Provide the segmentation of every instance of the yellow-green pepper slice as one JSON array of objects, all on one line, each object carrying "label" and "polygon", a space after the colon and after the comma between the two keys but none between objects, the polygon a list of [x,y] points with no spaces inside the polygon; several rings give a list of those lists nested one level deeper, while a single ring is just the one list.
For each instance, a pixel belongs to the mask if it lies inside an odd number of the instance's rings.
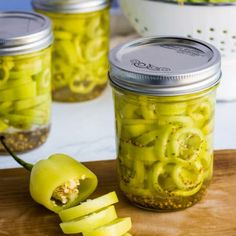
[{"label": "yellow-green pepper slice", "polygon": [[203,134],[200,129],[195,128],[191,128],[185,127],[187,128],[182,128],[176,131],[176,133],[171,136],[169,142],[170,140],[170,143],[168,151],[170,156],[175,157],[179,157],[183,159],[188,161],[196,159],[199,155],[200,152],[202,151],[203,145],[205,142],[205,138]]},{"label": "yellow-green pepper slice", "polygon": [[171,116],[180,115],[184,114],[187,108],[187,104],[183,102],[181,103],[175,102],[177,103],[157,103],[157,105],[156,109],[158,114],[161,115]]},{"label": "yellow-green pepper slice", "polygon": [[90,232],[85,232],[84,231],[83,236],[121,236],[128,232],[131,228],[132,224],[131,222],[131,218],[127,217],[125,218],[119,218],[110,223],[105,225]]},{"label": "yellow-green pepper slice", "polygon": [[88,61],[96,61],[100,59],[101,58],[106,55],[107,51],[107,46],[105,45],[108,45],[107,38],[105,37],[100,37],[102,38],[97,38],[89,41],[87,44],[85,51],[85,57],[87,60]]},{"label": "yellow-green pepper slice", "polygon": [[63,209],[71,207],[76,205],[80,202],[86,199],[92,193],[93,193],[97,185],[97,176],[93,173],[82,164],[74,159],[66,155],[62,154],[55,154],[51,156],[47,159],[38,161],[34,166],[30,164],[25,162],[18,157],[9,149],[4,140],[4,136],[0,136],[0,140],[2,144],[11,156],[21,165],[26,169],[31,171],[30,180],[30,193],[33,199],[40,204],[44,206],[50,210],[57,213]]},{"label": "yellow-green pepper slice", "polygon": [[204,124],[210,120],[213,114],[213,105],[211,100],[209,99],[205,99],[201,100],[195,104],[191,105],[188,111],[189,116],[193,119],[196,125],[196,126],[201,128]]},{"label": "yellow-green pepper slice", "polygon": [[10,111],[11,111],[12,107],[12,102],[10,101],[6,101],[1,103],[0,104],[0,114],[4,114]]},{"label": "yellow-green pepper slice", "polygon": [[[18,101],[14,102],[12,105],[12,110],[17,111],[19,111],[27,109],[34,108],[40,105],[45,103],[50,100],[50,95],[48,94],[44,94],[46,95],[40,95],[36,97],[31,98]],[[48,107],[48,104],[47,105]]]},{"label": "yellow-green pepper slice", "polygon": [[0,85],[2,85],[6,83],[8,81],[9,77],[9,68],[8,70],[7,66],[4,66],[0,67]]},{"label": "yellow-green pepper slice", "polygon": [[145,161],[143,162],[150,161],[157,161],[156,150],[154,146],[140,147],[135,145],[131,143],[120,141],[120,155],[121,155],[127,158],[139,160],[137,161]]},{"label": "yellow-green pepper slice", "polygon": [[35,75],[41,72],[43,68],[43,64],[41,59],[25,59],[21,61],[19,60],[15,66],[15,71],[18,72],[24,71],[25,72],[30,75]]},{"label": "yellow-green pepper slice", "polygon": [[71,40],[73,36],[72,35],[72,34],[66,31],[62,30],[56,30],[55,29],[54,34],[56,40]]},{"label": "yellow-green pepper slice", "polygon": [[63,222],[72,220],[76,218],[82,217],[84,216],[100,210],[101,209],[114,204],[118,202],[118,200],[117,196],[115,192],[111,192],[107,194],[92,200],[87,200],[87,201],[82,203],[79,205],[68,209],[62,210],[59,214],[60,217]]},{"label": "yellow-green pepper slice", "polygon": [[61,223],[60,226],[62,230],[65,234],[72,234],[91,231],[97,228],[109,223],[117,218],[117,216],[116,211],[114,206],[110,206],[98,212],[90,213],[92,214],[73,220],[74,221],[65,222]]},{"label": "yellow-green pepper slice", "polygon": [[10,88],[14,88],[24,85],[31,83],[32,81],[31,77],[26,75],[26,76],[23,77],[25,78],[14,79],[10,79],[6,82],[8,83],[3,84],[0,86],[0,90],[1,92]]},{"label": "yellow-green pepper slice", "polygon": [[8,129],[9,126],[2,120],[0,118],[0,132],[2,132]]},{"label": "yellow-green pepper slice", "polygon": [[25,99],[31,98],[36,96],[36,82],[32,81],[32,82],[13,88],[10,88],[3,91],[1,91],[0,102],[9,101],[11,101]]},{"label": "yellow-green pepper slice", "polygon": [[5,115],[9,121],[9,122],[13,127],[21,129],[30,129],[32,126],[32,124],[37,124],[42,125],[47,123],[48,121],[47,117],[41,117],[30,114],[31,115],[17,114],[5,114]]}]

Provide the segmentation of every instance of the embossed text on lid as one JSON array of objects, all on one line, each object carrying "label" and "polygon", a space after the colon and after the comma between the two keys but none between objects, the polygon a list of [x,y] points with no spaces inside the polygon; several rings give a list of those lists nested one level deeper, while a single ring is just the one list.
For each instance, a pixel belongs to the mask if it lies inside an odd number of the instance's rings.
[{"label": "embossed text on lid", "polygon": [[139,39],[117,47],[110,52],[110,61],[111,65],[110,74],[111,80],[113,84],[130,90],[142,93],[165,95],[176,95],[196,92],[213,86],[219,82],[221,72],[220,65],[220,54],[217,49],[211,45],[201,41],[177,37],[160,37],[156,38],[147,38]]}]

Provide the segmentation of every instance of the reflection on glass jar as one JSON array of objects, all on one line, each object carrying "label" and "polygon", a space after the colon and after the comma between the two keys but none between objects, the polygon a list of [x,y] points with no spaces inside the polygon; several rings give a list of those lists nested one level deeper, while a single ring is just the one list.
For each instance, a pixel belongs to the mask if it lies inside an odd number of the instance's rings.
[{"label": "reflection on glass jar", "polygon": [[[51,49],[52,37],[50,21],[46,18],[37,14],[25,13],[2,13],[0,16],[0,23],[1,29],[8,28],[4,31],[7,37],[0,49],[0,135],[3,135],[11,149],[17,152],[27,151],[38,147],[46,141],[49,132],[51,103]],[[27,29],[21,26],[29,21],[32,26]],[[0,144],[0,152],[5,152],[5,150]],[[20,29],[16,30],[20,25]],[[10,39],[9,35],[13,36]],[[39,36],[40,32],[41,38]]]},{"label": "reflection on glass jar", "polygon": [[[94,4],[93,7],[87,3],[81,6],[81,3],[69,2],[56,8],[51,9],[49,6],[45,6],[45,0],[35,0],[33,2],[34,8],[52,19],[54,31],[55,39],[52,56],[53,57],[52,70],[53,79],[52,80],[52,91],[53,99],[57,101],[68,102],[74,102],[90,100],[100,95],[106,86],[107,82],[108,61],[109,39],[109,16],[108,1],[90,1]],[[60,1],[56,2],[50,6],[59,6],[58,5]],[[70,10],[66,9],[71,6]]]},{"label": "reflection on glass jar", "polygon": [[[198,42],[185,39],[154,38],[141,40],[114,49],[111,54],[111,66],[110,77],[113,88],[116,124],[117,144],[117,159],[120,188],[128,199],[139,207],[161,211],[177,210],[192,206],[202,198],[211,180],[213,171],[213,141],[215,98],[215,93],[220,76],[220,56],[214,47],[209,50],[210,45],[203,47],[198,45]],[[156,63],[171,69],[172,73],[160,72]],[[134,65],[133,60],[134,54],[142,63]],[[204,73],[209,73],[212,69],[211,82]],[[192,50],[187,52],[189,43],[193,45]],[[153,59],[147,53],[153,50]],[[193,74],[198,71],[197,81]],[[163,58],[155,61],[156,55]],[[192,73],[192,83],[188,82]],[[197,55],[200,46],[202,53]],[[118,67],[124,71],[119,74]],[[192,61],[186,67],[186,62]],[[176,59],[180,62],[176,65]],[[184,73],[183,69],[189,72]],[[207,60],[212,61],[207,64]]]}]

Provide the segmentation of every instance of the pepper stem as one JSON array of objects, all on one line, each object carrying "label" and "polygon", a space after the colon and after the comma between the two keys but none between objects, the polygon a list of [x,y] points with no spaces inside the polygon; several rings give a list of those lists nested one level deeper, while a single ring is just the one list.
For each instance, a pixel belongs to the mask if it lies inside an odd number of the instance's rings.
[{"label": "pepper stem", "polygon": [[33,165],[24,161],[17,156],[16,155],[14,152],[10,150],[10,149],[6,144],[4,140],[5,140],[5,137],[4,136],[0,136],[0,141],[4,147],[6,151],[10,154],[15,161],[26,169],[26,170],[31,171],[33,167]]}]

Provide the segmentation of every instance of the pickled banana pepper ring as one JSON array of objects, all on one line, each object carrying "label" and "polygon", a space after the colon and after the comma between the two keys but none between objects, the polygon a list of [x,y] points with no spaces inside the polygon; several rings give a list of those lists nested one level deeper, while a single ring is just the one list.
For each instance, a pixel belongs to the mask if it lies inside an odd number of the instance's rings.
[{"label": "pickled banana pepper ring", "polygon": [[59,214],[60,217],[63,222],[75,219],[92,213],[100,210],[106,207],[114,204],[118,202],[118,200],[117,196],[115,192],[111,192],[101,197],[91,200],[87,200],[87,201],[82,203],[79,205],[68,209],[62,210]]},{"label": "pickled banana pepper ring", "polygon": [[124,218],[119,218],[110,223],[109,223],[90,232],[85,232],[84,231],[83,236],[112,236],[110,235],[118,236],[125,235],[131,228],[132,222],[131,224],[131,219],[128,217]]},{"label": "pickled banana pepper ring", "polygon": [[117,215],[114,206],[110,206],[106,208],[96,212],[94,212],[90,214],[71,221],[61,223],[60,226],[63,232],[67,234],[81,233],[84,232],[91,231],[104,225],[109,223],[114,220],[117,219]]}]

